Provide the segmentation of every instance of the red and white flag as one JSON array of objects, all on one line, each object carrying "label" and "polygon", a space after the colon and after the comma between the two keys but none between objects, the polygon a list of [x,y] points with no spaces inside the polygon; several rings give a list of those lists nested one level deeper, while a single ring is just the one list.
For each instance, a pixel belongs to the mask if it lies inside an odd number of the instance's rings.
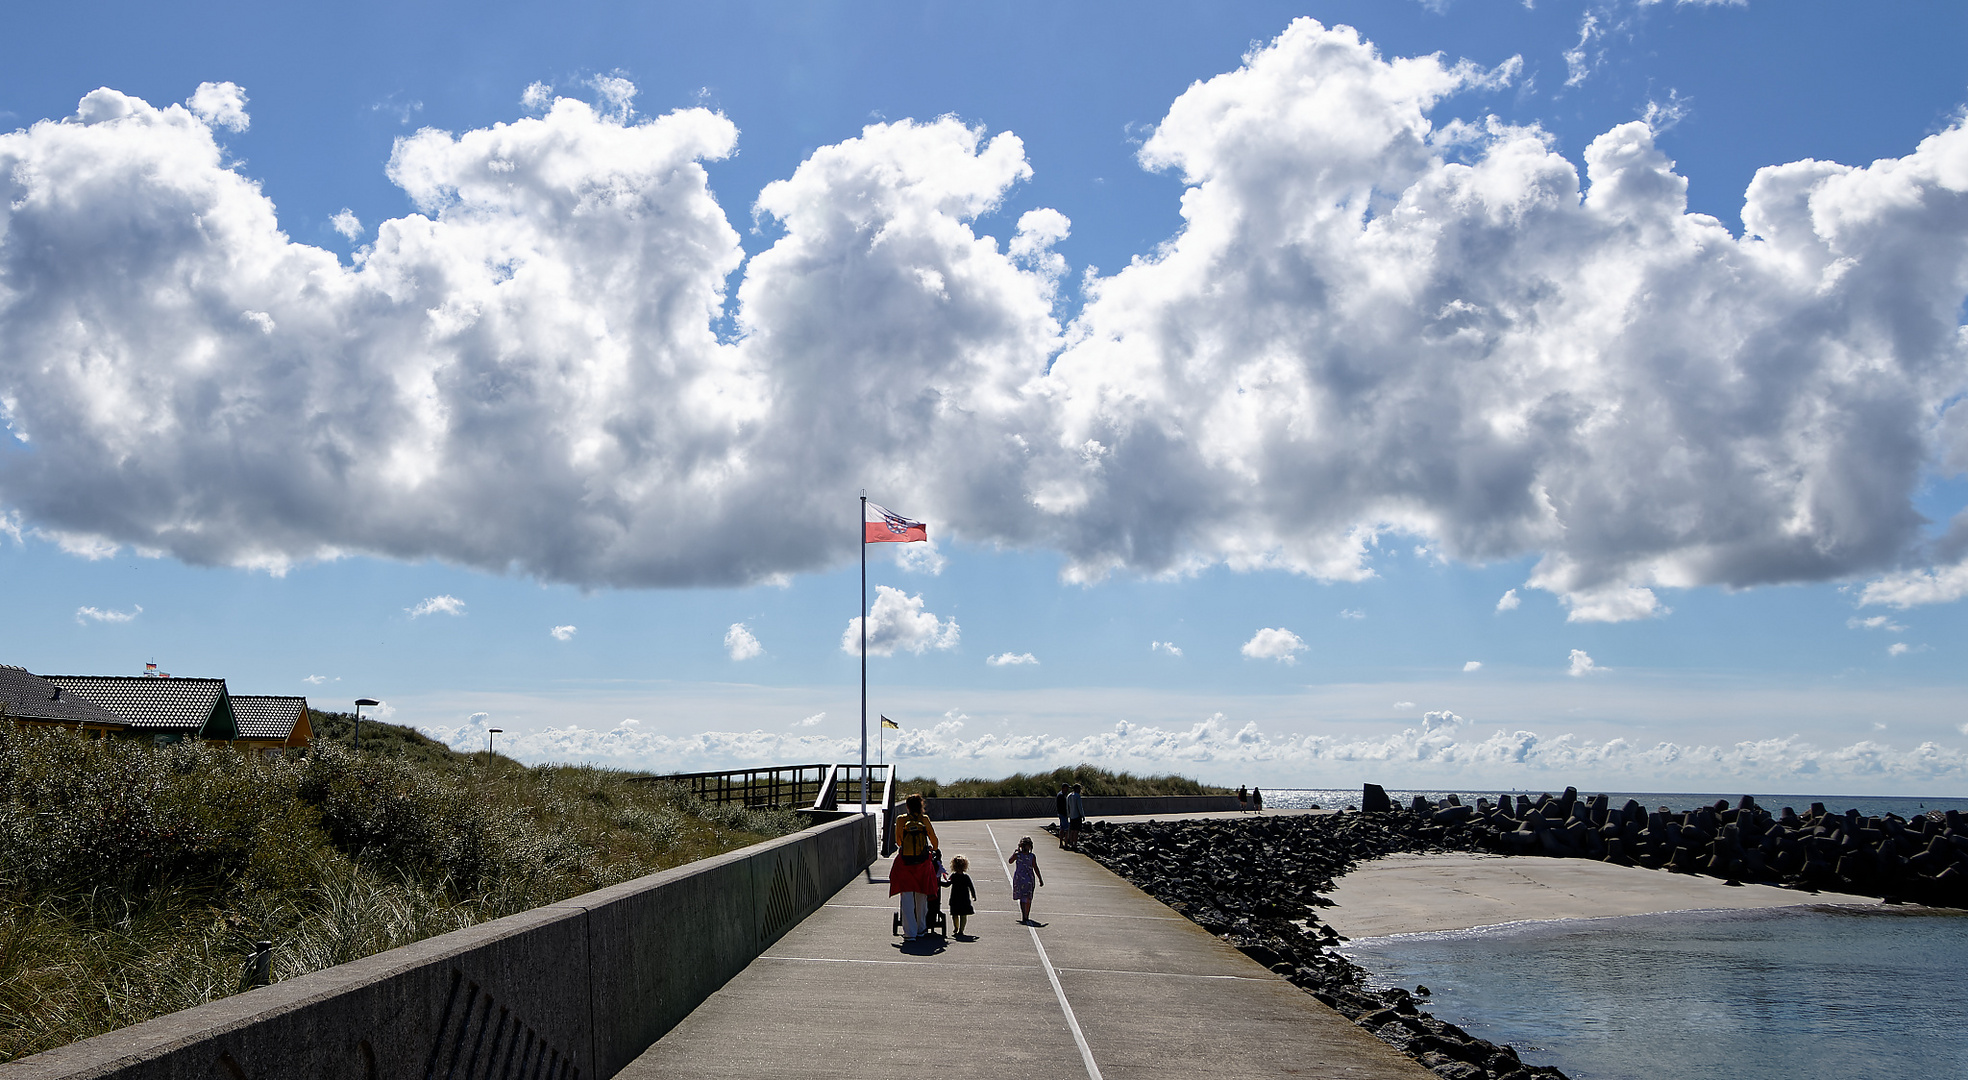
[{"label": "red and white flag", "polygon": [[928,537],[926,523],[911,520],[868,501],[865,505],[864,524],[864,543],[874,543],[927,541]]}]

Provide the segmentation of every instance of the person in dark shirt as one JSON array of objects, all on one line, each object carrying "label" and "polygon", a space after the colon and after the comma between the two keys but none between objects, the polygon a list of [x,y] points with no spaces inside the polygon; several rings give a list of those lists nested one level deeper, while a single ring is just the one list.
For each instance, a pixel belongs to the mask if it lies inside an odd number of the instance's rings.
[{"label": "person in dark shirt", "polygon": [[948,876],[947,884],[950,889],[950,902],[949,913],[954,921],[954,934],[959,940],[963,939],[967,918],[975,912],[974,903],[977,894],[975,886],[967,872],[969,861],[966,856],[958,855],[952,861],[952,871]]},{"label": "person in dark shirt", "polygon": [[1068,785],[1062,783],[1055,797],[1056,812],[1059,820],[1059,845],[1063,850],[1067,845],[1067,834],[1069,827],[1068,796]]}]

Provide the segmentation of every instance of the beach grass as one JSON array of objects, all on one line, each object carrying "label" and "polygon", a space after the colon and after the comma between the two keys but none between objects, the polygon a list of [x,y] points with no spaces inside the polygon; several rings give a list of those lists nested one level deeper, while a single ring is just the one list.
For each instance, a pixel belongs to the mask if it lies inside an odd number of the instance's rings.
[{"label": "beach grass", "polygon": [[157,748],[134,740],[80,738],[72,732],[0,722],[0,1062],[235,993],[257,941],[272,941],[272,978],[288,978],[785,834],[806,824],[792,812],[703,804],[675,785],[631,781],[631,774],[589,767],[529,766],[488,753],[460,754],[407,728],[364,720],[360,757],[348,747],[350,717],[316,713],[314,747],[272,760],[196,743]]},{"label": "beach grass", "polygon": [[919,777],[903,781],[897,790],[937,798],[1046,796],[1056,795],[1061,785],[1081,784],[1085,796],[1145,796],[1227,794],[1231,789],[1206,785],[1192,779],[1175,775],[1139,776],[1126,772],[1115,772],[1083,763],[1040,773],[1017,773],[1000,779],[966,778],[947,783],[931,778]]}]

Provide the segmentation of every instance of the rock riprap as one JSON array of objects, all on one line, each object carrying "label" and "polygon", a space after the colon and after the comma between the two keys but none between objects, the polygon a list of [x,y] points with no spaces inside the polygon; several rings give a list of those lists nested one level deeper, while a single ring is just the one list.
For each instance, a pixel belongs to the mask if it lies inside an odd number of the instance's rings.
[{"label": "rock riprap", "polygon": [[1080,850],[1446,1079],[1457,1080],[1563,1080],[1558,1068],[1525,1064],[1511,1047],[1484,1041],[1421,1010],[1414,995],[1399,988],[1374,991],[1367,985],[1368,973],[1330,948],[1344,939],[1317,915],[1335,881],[1358,863],[1392,853],[1488,850],[1492,833],[1469,820],[1434,821],[1433,815],[1404,810],[1385,813],[1219,819],[1117,824],[1093,821],[1081,832]]},{"label": "rock riprap", "polygon": [[1336,879],[1363,862],[1393,853],[1476,852],[1588,859],[1814,891],[1820,889],[1942,906],[1968,907],[1968,815],[1937,811],[1912,819],[1831,813],[1819,802],[1801,815],[1788,806],[1774,815],[1748,798],[1685,810],[1648,809],[1631,800],[1613,808],[1604,794],[1582,799],[1574,787],[1559,796],[1478,798],[1472,806],[1453,794],[1438,803],[1419,796],[1398,807],[1377,784],[1365,786],[1360,813],[1129,823],[1090,822],[1081,833],[1080,850],[1437,1073],[1453,1080],[1523,1080],[1564,1077],[1557,1068],[1523,1063],[1511,1047],[1483,1041],[1421,1010],[1416,996],[1398,988],[1372,990],[1365,970],[1331,950],[1343,938],[1317,915]]},{"label": "rock riprap", "polygon": [[1480,798],[1470,807],[1453,796],[1438,806],[1418,796],[1405,813],[1437,823],[1468,822],[1487,836],[1486,848],[1502,853],[1590,859],[1721,878],[1733,882],[1755,882],[1952,907],[1968,907],[1968,818],[1956,811],[1932,812],[1910,820],[1894,815],[1868,817],[1851,808],[1839,815],[1814,802],[1802,816],[1789,806],[1774,815],[1746,795],[1732,808],[1726,800],[1688,810],[1648,809],[1632,799],[1614,808],[1604,794],[1582,799],[1573,787],[1560,796]]}]

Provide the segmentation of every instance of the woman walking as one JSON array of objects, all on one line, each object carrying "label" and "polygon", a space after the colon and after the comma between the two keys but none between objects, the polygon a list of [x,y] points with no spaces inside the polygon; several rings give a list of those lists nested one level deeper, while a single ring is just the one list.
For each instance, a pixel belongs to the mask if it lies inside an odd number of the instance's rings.
[{"label": "woman walking", "polygon": [[1039,887],[1043,887],[1043,878],[1039,870],[1031,838],[1025,837],[1020,840],[1017,850],[1006,862],[1014,868],[1012,883],[1014,898],[1021,904],[1021,924],[1032,925],[1030,911],[1035,889],[1034,882]]},{"label": "woman walking", "polygon": [[926,921],[931,897],[939,890],[938,873],[932,857],[938,843],[932,824],[923,812],[923,796],[910,793],[905,800],[906,814],[894,824],[898,852],[889,870],[890,896],[900,896],[900,912],[905,942],[914,941],[927,931]]}]

